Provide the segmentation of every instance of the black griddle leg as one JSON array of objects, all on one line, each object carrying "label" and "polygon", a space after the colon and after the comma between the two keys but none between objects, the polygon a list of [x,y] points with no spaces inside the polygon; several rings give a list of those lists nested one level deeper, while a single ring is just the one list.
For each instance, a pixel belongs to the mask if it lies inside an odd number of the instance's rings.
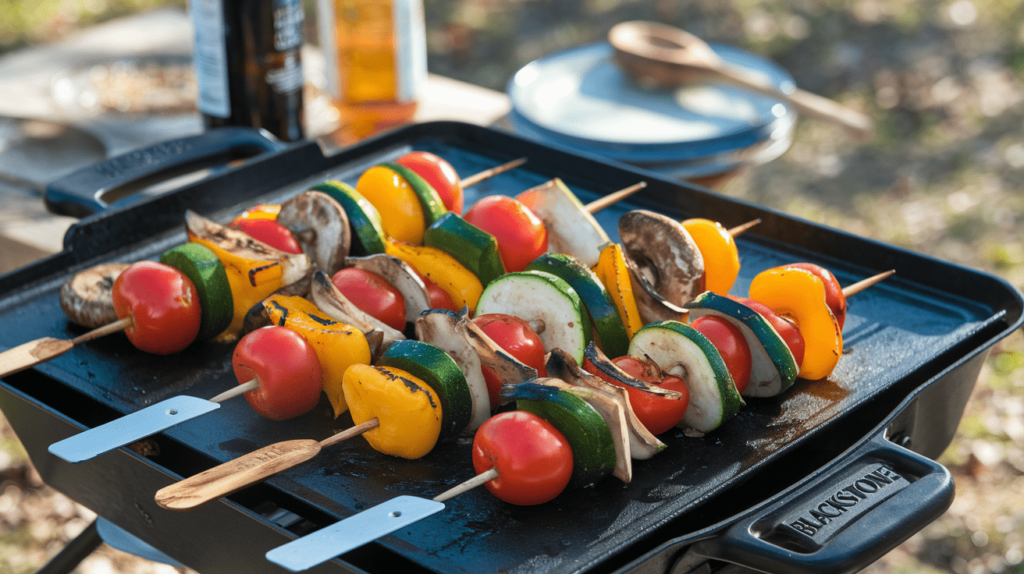
[{"label": "black griddle leg", "polygon": [[103,542],[98,532],[96,519],[84,530],[35,574],[69,574],[88,556],[100,546]]}]

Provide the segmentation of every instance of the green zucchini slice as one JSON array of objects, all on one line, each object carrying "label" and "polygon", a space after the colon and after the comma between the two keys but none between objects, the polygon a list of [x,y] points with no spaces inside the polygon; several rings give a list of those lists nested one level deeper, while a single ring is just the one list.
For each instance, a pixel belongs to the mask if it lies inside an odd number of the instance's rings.
[{"label": "green zucchini slice", "polygon": [[441,249],[453,257],[480,279],[481,283],[486,287],[493,280],[505,274],[505,269],[499,253],[497,241],[494,236],[467,222],[455,212],[448,212],[427,228],[424,234],[424,245]]},{"label": "green zucchini slice", "polygon": [[472,400],[466,379],[461,369],[451,357],[436,346],[413,340],[404,340],[394,342],[379,359],[377,365],[401,369],[421,379],[431,387],[438,395],[442,411],[441,439],[456,438],[469,425],[472,415]]},{"label": "green zucchini slice", "polygon": [[574,465],[571,485],[582,488],[593,486],[614,471],[616,466],[616,450],[611,431],[600,414],[584,400],[558,386],[543,384],[553,379],[539,379],[535,381],[501,388],[504,399],[516,400],[517,408],[537,415],[551,423],[565,436],[573,452]]},{"label": "green zucchini slice", "polygon": [[585,266],[577,259],[569,255],[549,253],[539,257],[527,265],[526,269],[551,273],[566,281],[578,294],[589,316],[601,348],[608,356],[619,357],[624,355],[628,352],[629,339],[626,329],[616,306],[609,293],[595,273]]},{"label": "green zucchini slice", "polygon": [[387,237],[384,232],[381,216],[375,207],[361,194],[355,189],[346,183],[335,180],[330,180],[312,187],[311,190],[325,193],[340,204],[347,215],[351,229],[352,243],[349,251],[351,255],[359,256],[385,252]]},{"label": "green zucchini slice", "polygon": [[222,263],[212,250],[197,243],[185,243],[165,252],[160,258],[160,262],[180,271],[188,277],[195,286],[198,294],[201,311],[201,322],[197,339],[206,340],[214,338],[226,329],[232,321],[234,309],[233,299],[226,271]]},{"label": "green zucchini slice", "polygon": [[769,397],[777,395],[790,387],[795,381],[799,370],[791,351],[782,338],[767,320],[757,312],[738,302],[711,292],[705,292],[685,306],[690,312],[691,321],[706,315],[719,316],[731,322],[741,331],[751,351],[752,361],[751,376],[743,395],[754,397]]},{"label": "green zucchini slice", "polygon": [[527,321],[537,333],[547,351],[558,347],[570,354],[578,363],[582,363],[586,346],[592,339],[591,325],[580,297],[569,284],[555,275],[538,271],[521,271],[507,274],[491,282],[484,290],[477,304],[476,315],[502,313],[515,316]]},{"label": "green zucchini slice", "polygon": [[381,164],[406,180],[417,197],[423,210],[425,227],[431,226],[447,212],[442,199],[429,183],[414,171],[403,165],[393,162]]},{"label": "green zucchini slice", "polygon": [[690,394],[690,402],[686,412],[678,426],[693,428],[702,432],[709,432],[717,428],[723,421],[737,412],[744,403],[719,352],[703,334],[689,326],[675,321],[665,321],[645,326],[635,334],[630,344],[629,355],[641,359],[648,358],[666,372],[684,379]]}]

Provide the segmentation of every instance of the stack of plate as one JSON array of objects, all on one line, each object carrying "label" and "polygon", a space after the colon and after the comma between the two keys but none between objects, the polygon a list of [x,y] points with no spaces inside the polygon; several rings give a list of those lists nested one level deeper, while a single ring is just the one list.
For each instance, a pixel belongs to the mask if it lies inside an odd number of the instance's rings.
[{"label": "stack of plate", "polygon": [[[711,82],[692,84],[676,89],[649,90],[636,85],[613,63],[613,49],[607,42],[574,48],[538,59],[518,71],[510,81],[507,90],[512,102],[511,121],[518,133],[575,151],[606,157],[679,179],[709,181],[747,166],[762,164],[781,155],[790,146],[796,115],[794,110],[774,99],[722,83]],[[773,62],[734,47],[711,44],[712,49],[727,63],[757,72],[786,92],[795,88],[791,75]]]}]

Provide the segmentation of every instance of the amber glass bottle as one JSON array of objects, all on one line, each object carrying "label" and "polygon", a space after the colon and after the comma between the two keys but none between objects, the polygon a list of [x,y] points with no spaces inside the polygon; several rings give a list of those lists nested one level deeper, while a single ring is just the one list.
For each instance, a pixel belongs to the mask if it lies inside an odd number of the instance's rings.
[{"label": "amber glass bottle", "polygon": [[334,135],[343,143],[349,143],[381,130],[411,121],[415,113],[420,90],[426,79],[426,44],[422,0],[318,0],[318,13],[320,45],[324,55],[328,90],[339,113],[341,129]]},{"label": "amber glass bottle", "polygon": [[303,138],[302,70],[300,52],[303,41],[303,12],[301,0],[190,0],[190,14],[195,33],[194,57],[199,89],[198,106],[207,129],[230,125],[264,128],[283,141],[295,141]]}]

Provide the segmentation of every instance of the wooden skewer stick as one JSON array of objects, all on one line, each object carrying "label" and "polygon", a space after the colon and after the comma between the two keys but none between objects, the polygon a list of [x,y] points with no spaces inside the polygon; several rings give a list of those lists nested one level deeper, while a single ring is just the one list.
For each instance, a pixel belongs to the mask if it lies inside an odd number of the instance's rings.
[{"label": "wooden skewer stick", "polygon": [[435,502],[442,502],[486,483],[499,477],[499,473],[497,469],[492,467],[492,468],[456,486],[433,498]]},{"label": "wooden skewer stick", "polygon": [[762,220],[759,218],[748,222],[729,229],[728,228],[728,232],[733,238],[743,233],[753,227],[759,224]]},{"label": "wooden skewer stick", "polygon": [[155,500],[161,507],[172,510],[183,511],[192,509],[250,486],[313,458],[323,449],[359,435],[379,426],[379,419],[375,418],[347,429],[319,442],[311,439],[302,439],[279,442],[257,450],[166,487],[156,493]]},{"label": "wooden skewer stick", "polygon": [[238,386],[223,392],[210,399],[211,402],[219,403],[231,398],[238,396],[250,391],[255,390],[259,387],[258,379],[253,379]]},{"label": "wooden skewer stick", "polygon": [[80,336],[70,340],[45,337],[23,344],[0,353],[0,378],[40,364],[64,354],[77,344],[85,342],[123,330],[131,326],[132,322],[130,316],[104,326],[99,327]]},{"label": "wooden skewer stick", "polygon": [[894,274],[896,270],[889,270],[870,277],[848,286],[842,290],[843,295],[847,298],[864,290],[884,280]]},{"label": "wooden skewer stick", "polygon": [[645,180],[638,183],[598,199],[585,205],[584,209],[587,213],[594,214],[634,194],[647,186]]},{"label": "wooden skewer stick", "polygon": [[527,162],[528,158],[522,157],[467,177],[461,180],[461,185],[463,189],[473,186],[488,178],[510,170],[520,166]]}]

